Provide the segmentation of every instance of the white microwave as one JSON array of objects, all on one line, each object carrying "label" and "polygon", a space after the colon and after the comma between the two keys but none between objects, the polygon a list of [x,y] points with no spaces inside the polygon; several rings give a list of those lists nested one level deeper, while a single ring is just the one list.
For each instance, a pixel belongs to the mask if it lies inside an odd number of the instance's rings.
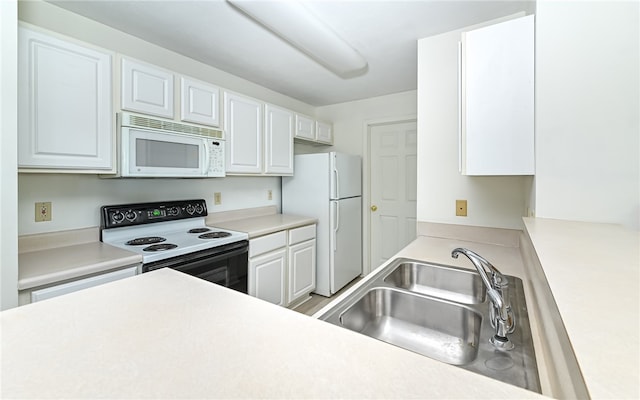
[{"label": "white microwave", "polygon": [[223,132],[216,129],[150,118],[128,113],[119,113],[118,117],[119,133],[119,176],[124,177],[225,177],[225,144],[223,140]]}]

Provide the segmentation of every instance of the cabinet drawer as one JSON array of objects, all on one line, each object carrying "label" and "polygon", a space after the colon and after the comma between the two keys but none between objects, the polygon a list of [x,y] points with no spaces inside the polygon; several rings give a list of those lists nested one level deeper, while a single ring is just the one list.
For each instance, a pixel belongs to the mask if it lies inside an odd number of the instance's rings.
[{"label": "cabinet drawer", "polygon": [[103,274],[58,285],[42,289],[36,290],[31,293],[31,303],[41,301],[62,295],[75,292],[84,289],[100,285],[133,276],[137,275],[138,267],[135,266]]},{"label": "cabinet drawer", "polygon": [[250,240],[249,251],[249,257],[253,257],[282,247],[287,246],[286,231],[278,232]]},{"label": "cabinet drawer", "polygon": [[291,245],[312,239],[316,237],[316,225],[315,224],[306,226],[289,230],[289,245]]}]

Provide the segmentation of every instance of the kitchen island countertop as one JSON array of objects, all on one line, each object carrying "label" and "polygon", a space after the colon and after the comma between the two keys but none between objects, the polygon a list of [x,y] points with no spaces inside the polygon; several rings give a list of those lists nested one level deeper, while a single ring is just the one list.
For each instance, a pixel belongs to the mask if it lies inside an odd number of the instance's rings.
[{"label": "kitchen island countertop", "polygon": [[541,398],[540,395],[447,365],[254,298],[169,269],[162,269],[45,301],[5,311],[0,314],[2,329],[2,397],[114,398],[412,398]]}]

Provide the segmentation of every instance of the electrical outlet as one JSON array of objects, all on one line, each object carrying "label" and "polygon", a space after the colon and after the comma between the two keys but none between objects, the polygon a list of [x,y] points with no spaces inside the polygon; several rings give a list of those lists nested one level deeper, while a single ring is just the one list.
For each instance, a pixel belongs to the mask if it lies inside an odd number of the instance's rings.
[{"label": "electrical outlet", "polygon": [[35,202],[35,222],[51,221],[52,217],[52,209],[51,202]]},{"label": "electrical outlet", "polygon": [[467,200],[456,200],[456,216],[467,216]]},{"label": "electrical outlet", "polygon": [[214,195],[214,204],[216,205],[220,205],[221,203],[221,193],[219,192],[215,192]]},{"label": "electrical outlet", "polygon": [[268,200],[272,200],[273,198],[272,194],[272,190],[270,188],[268,191]]}]

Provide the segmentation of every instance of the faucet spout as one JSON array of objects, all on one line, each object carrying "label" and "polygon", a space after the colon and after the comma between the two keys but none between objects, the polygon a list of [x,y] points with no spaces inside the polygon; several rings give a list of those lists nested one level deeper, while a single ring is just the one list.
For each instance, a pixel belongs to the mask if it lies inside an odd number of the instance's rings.
[{"label": "faucet spout", "polygon": [[[459,254],[464,254],[472,262],[481,278],[482,281],[486,288],[487,294],[493,307],[491,311],[492,326],[496,327],[496,333],[491,340],[492,344],[499,349],[504,350],[509,350],[514,347],[513,343],[509,341],[507,335],[515,330],[514,318],[510,306],[508,288],[508,282],[505,276],[486,259],[471,250],[464,248],[457,248],[452,251],[451,256],[457,259]],[[487,268],[491,275],[491,280],[487,272]]]}]

